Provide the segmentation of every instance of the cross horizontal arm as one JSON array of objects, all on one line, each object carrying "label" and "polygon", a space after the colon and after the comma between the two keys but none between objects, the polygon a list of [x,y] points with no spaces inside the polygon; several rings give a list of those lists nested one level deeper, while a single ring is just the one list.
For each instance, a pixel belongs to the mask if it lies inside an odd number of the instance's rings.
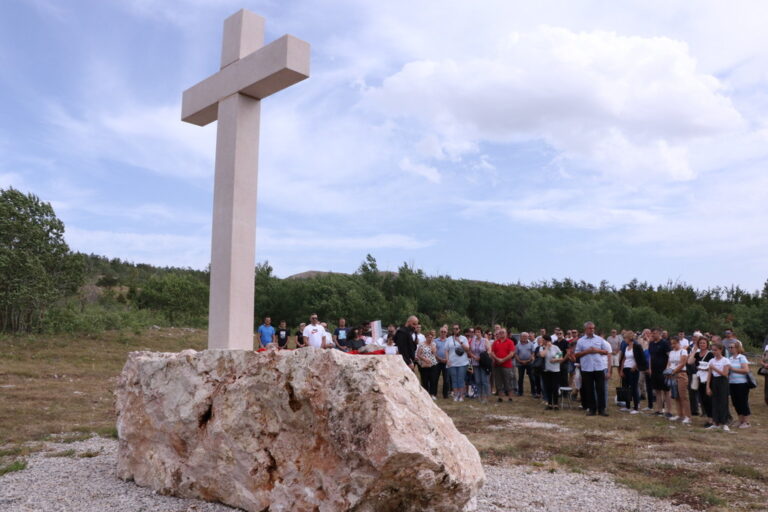
[{"label": "cross horizontal arm", "polygon": [[196,125],[203,126],[217,119],[219,101],[235,93],[240,93],[260,100],[309,77],[310,44],[290,35],[286,35],[229,65],[213,75],[184,91],[182,101],[182,120]]}]

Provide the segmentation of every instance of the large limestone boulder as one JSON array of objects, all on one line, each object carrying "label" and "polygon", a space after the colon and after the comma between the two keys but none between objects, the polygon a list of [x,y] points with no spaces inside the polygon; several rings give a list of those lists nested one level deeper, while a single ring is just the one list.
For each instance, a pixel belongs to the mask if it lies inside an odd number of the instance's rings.
[{"label": "large limestone boulder", "polygon": [[477,451],[421,388],[416,377],[398,356],[348,355],[336,350],[308,349],[260,352],[216,350],[169,353],[131,352],[116,387],[119,438],[118,475],[163,493],[218,501],[250,511],[398,511],[419,510],[452,511],[472,508],[473,496],[483,483],[484,475]]}]

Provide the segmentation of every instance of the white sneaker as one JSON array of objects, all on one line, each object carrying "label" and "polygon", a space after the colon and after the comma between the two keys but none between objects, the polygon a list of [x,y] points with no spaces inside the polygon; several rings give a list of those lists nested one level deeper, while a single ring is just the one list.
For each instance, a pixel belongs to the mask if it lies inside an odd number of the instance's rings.
[{"label": "white sneaker", "polygon": [[687,417],[682,420],[682,424],[688,425],[691,424],[691,419]]},{"label": "white sneaker", "polygon": [[676,421],[681,418],[678,416],[673,416],[669,418],[667,418],[671,421]]},{"label": "white sneaker", "polygon": [[719,426],[713,424],[708,427],[706,427],[706,430],[710,430],[719,428]]},{"label": "white sneaker", "polygon": [[748,423],[741,423],[738,428],[743,429],[749,428],[752,426]]},{"label": "white sneaker", "polygon": [[730,430],[729,426],[727,425],[723,425],[723,430],[727,432],[731,431]]},{"label": "white sneaker", "polygon": [[435,396],[431,396],[432,400],[435,401],[437,400],[437,397]]},{"label": "white sneaker", "polygon": [[634,410],[634,409],[630,411],[630,414],[639,414],[639,411],[638,410]]},{"label": "white sneaker", "polygon": [[628,412],[629,410],[628,408],[624,407],[623,407],[619,409],[619,411],[624,412]]},{"label": "white sneaker", "polygon": [[462,402],[464,401],[464,397],[462,396],[461,395],[458,399],[458,402]]}]

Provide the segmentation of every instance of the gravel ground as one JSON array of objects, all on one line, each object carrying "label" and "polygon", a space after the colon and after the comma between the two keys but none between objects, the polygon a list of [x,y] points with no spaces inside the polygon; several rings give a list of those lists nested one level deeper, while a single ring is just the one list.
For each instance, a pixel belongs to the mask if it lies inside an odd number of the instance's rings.
[{"label": "gravel ground", "polygon": [[[87,440],[73,443],[47,443],[46,451],[34,453],[28,459],[27,469],[0,477],[0,511],[17,512],[103,512],[111,511],[132,512],[223,512],[237,510],[223,505],[158,495],[148,489],[118,479],[114,473],[117,448],[117,441],[95,437]],[[609,475],[554,472],[519,466],[510,468],[485,465],[486,482],[477,499],[477,511],[482,512],[511,511],[564,511],[613,512],[646,510],[682,512],[692,510],[686,506],[675,506],[665,501],[640,495],[636,492],[616,484]],[[75,450],[75,454],[64,457],[50,457],[52,453]],[[98,452],[94,457],[80,457],[85,453],[92,455]]]}]

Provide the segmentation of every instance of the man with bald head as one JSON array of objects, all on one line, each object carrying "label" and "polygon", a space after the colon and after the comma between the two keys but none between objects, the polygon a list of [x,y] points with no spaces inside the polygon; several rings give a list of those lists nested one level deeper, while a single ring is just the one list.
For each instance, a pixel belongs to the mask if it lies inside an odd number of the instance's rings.
[{"label": "man with bald head", "polygon": [[415,353],[417,342],[417,338],[416,327],[419,323],[418,318],[412,315],[407,320],[405,324],[397,330],[394,337],[396,345],[398,349],[398,353],[402,355],[404,361],[412,370],[414,369]]},{"label": "man with bald head", "polygon": [[587,416],[595,416],[597,412],[602,416],[608,416],[606,409],[606,403],[605,382],[607,377],[605,372],[608,368],[608,358],[612,350],[610,344],[604,339],[595,333],[595,324],[587,321],[584,325],[585,335],[577,341],[574,355],[580,364],[582,380],[582,391],[585,404],[588,410]]}]

